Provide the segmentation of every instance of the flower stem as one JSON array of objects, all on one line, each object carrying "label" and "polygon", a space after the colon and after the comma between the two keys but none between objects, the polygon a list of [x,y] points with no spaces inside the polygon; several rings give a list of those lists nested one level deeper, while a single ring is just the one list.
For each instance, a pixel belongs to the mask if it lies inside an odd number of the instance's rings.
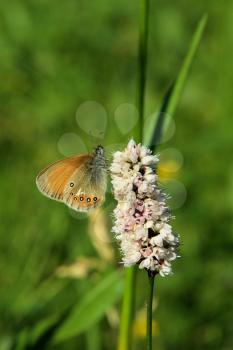
[{"label": "flower stem", "polygon": [[130,350],[132,344],[131,343],[131,334],[132,322],[134,307],[134,294],[135,274],[136,270],[134,266],[125,270],[125,282],[123,300],[121,314],[119,335],[118,350]]},{"label": "flower stem", "polygon": [[152,312],[153,300],[153,296],[154,282],[155,274],[153,273],[148,272],[148,279],[149,283],[148,287],[148,291],[147,310],[147,350],[152,350]]},{"label": "flower stem", "polygon": [[[139,119],[136,128],[134,138],[138,143],[143,142],[144,107],[146,79],[147,51],[148,27],[149,0],[140,0],[139,34],[138,57],[138,71],[137,102],[137,106],[139,114]],[[118,345],[118,350],[130,350],[132,341],[132,325],[134,306],[135,287],[136,267],[127,268],[125,272],[125,284],[122,307],[121,313],[120,326]]]},{"label": "flower stem", "polygon": [[148,24],[149,4],[149,0],[140,0],[140,8],[139,31],[139,36],[138,59],[138,95],[137,106],[139,114],[139,138],[138,142],[143,142],[143,134],[144,114],[145,96],[146,78],[147,56],[148,31]]}]

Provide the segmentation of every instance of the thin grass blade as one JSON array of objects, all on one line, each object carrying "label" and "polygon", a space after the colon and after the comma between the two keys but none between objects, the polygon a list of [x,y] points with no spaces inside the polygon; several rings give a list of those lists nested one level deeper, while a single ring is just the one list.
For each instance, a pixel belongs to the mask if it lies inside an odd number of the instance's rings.
[{"label": "thin grass blade", "polygon": [[116,271],[112,272],[106,277],[99,282],[95,287],[90,290],[78,304],[74,306],[74,310],[57,331],[53,340],[54,343],[59,343],[73,337],[78,335],[82,332],[88,329],[105,314],[106,310],[112,305],[121,297],[123,290],[123,282],[120,274]]},{"label": "thin grass blade", "polygon": [[206,24],[208,16],[205,13],[201,19],[198,24],[191,41],[189,49],[185,57],[182,65],[178,75],[173,84],[170,86],[163,99],[163,101],[156,120],[156,123],[153,134],[149,139],[149,146],[154,152],[156,145],[160,140],[166,125],[169,125],[169,123],[176,110],[176,109],[181,98],[184,87],[186,81],[195,55],[199,46]]}]

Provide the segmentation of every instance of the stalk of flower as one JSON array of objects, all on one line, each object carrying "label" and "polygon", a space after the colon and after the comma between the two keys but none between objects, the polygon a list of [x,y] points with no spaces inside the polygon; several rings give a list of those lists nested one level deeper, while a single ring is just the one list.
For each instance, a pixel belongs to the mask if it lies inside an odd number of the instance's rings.
[{"label": "stalk of flower", "polygon": [[138,264],[140,269],[145,269],[152,275],[159,273],[162,277],[172,273],[171,262],[177,258],[177,249],[179,245],[179,239],[174,233],[170,224],[172,216],[169,209],[166,204],[167,196],[158,186],[158,177],[156,173],[156,166],[159,160],[156,155],[152,155],[150,150],[141,144],[137,144],[131,139],[124,151],[114,153],[111,168],[112,183],[115,198],[118,202],[117,206],[114,211],[114,222],[113,231],[119,241],[123,257],[123,265],[127,267]]}]

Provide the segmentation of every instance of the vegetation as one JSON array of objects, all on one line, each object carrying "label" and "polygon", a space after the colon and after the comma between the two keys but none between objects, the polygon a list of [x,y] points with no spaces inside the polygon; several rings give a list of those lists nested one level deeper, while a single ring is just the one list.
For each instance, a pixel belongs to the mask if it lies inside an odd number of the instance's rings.
[{"label": "vegetation", "polygon": [[[121,114],[120,123],[114,112],[124,103],[135,104],[137,78],[138,4],[121,0],[95,1],[72,0],[65,2],[23,0],[1,3],[0,60],[0,121],[1,164],[0,179],[1,198],[0,245],[0,350],[75,349],[108,350],[116,347],[119,328],[119,313],[124,286],[118,248],[111,234],[111,213],[115,205],[110,189],[103,210],[88,216],[73,213],[63,205],[42,197],[35,185],[35,177],[42,168],[67,154],[79,153],[85,147],[89,150],[99,142],[105,146],[110,157],[112,150],[123,146],[134,133],[134,116],[130,129]],[[209,20],[179,105],[161,143],[155,147],[161,155],[161,183],[174,195],[170,202],[176,217],[174,224],[181,237],[181,259],[175,263],[175,275],[165,279],[158,277],[155,282],[156,294],[153,329],[154,350],[192,349],[230,350],[232,346],[231,323],[232,284],[230,255],[232,194],[233,189],[231,160],[232,126],[232,36],[233,4],[216,1],[180,1],[158,1],[151,6],[150,17],[145,130],[152,130],[147,122],[160,108],[163,97],[179,73],[199,20],[207,12]],[[144,273],[137,273],[136,317],[133,325],[134,349],[141,349],[144,343],[146,318],[144,285],[147,281]],[[83,125],[78,116],[85,101],[96,101],[107,110],[106,117],[101,109],[102,130],[97,123],[92,131],[94,113],[89,115],[90,127]],[[66,133],[72,133],[71,141],[64,142]],[[94,106],[89,103],[89,110]]]}]

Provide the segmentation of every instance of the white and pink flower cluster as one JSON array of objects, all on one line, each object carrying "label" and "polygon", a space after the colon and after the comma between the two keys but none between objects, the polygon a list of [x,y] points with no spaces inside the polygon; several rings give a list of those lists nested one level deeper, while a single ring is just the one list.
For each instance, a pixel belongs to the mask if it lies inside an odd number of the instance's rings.
[{"label": "white and pink flower cluster", "polygon": [[131,266],[138,263],[140,270],[144,268],[153,273],[158,273],[162,276],[171,274],[171,261],[177,258],[177,249],[179,245],[178,237],[172,232],[172,228],[169,223],[171,219],[171,215],[166,203],[166,196],[162,190],[158,188],[158,177],[155,170],[158,159],[157,155],[152,155],[150,150],[146,147],[131,140],[123,152],[115,152],[113,156],[113,161],[110,169],[111,171],[113,189],[115,198],[118,202],[117,206],[114,211],[115,222],[114,223],[113,231],[120,242],[124,266]]}]

